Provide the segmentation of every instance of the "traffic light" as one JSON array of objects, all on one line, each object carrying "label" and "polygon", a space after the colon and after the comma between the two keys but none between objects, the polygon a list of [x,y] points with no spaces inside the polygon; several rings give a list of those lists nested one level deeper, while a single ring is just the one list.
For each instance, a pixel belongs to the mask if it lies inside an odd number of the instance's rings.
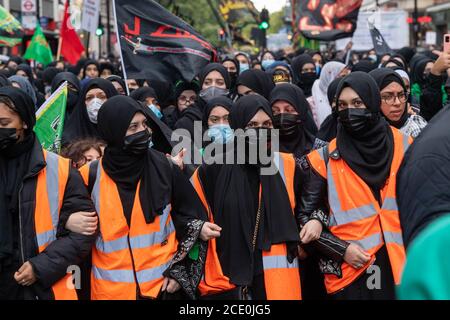
[{"label": "traffic light", "polygon": [[104,34],[104,28],[102,24],[100,22],[96,30],[96,34],[99,38],[100,37]]},{"label": "traffic light", "polygon": [[269,14],[268,10],[264,8],[261,12],[260,15],[260,21],[259,28],[263,30],[265,30],[269,28],[270,27],[269,20]]}]

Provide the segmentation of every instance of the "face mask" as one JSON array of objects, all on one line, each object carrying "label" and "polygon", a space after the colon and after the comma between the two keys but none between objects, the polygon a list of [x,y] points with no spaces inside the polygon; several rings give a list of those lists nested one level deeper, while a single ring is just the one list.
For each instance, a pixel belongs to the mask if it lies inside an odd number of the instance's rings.
[{"label": "face mask", "polygon": [[164,116],[163,115],[159,109],[153,104],[152,104],[148,105],[148,106],[153,113],[155,114],[158,119],[160,119]]},{"label": "face mask", "polygon": [[229,72],[229,74],[231,81],[231,87],[234,87],[236,83],[238,75],[237,72]]},{"label": "face mask", "polygon": [[262,66],[265,70],[269,68],[269,67],[276,61],[271,59],[269,60],[263,60],[262,62]]},{"label": "face mask", "polygon": [[373,61],[373,62],[377,62],[377,55],[370,55],[367,57]]},{"label": "face mask", "polygon": [[303,73],[300,75],[300,79],[299,83],[300,85],[304,85],[305,87],[312,86],[315,81],[318,77],[316,72],[306,72],[308,73]]},{"label": "face mask", "polygon": [[103,101],[97,98],[94,98],[87,106],[87,111],[89,118],[92,123],[97,124],[97,122],[98,112],[103,103]]},{"label": "face mask", "polygon": [[296,135],[299,133],[301,121],[298,115],[286,113],[281,113],[279,114],[274,116],[274,127],[280,130],[280,134],[282,137],[286,137]]},{"label": "face mask", "polygon": [[216,97],[229,95],[227,94],[229,93],[228,89],[224,89],[216,87],[213,86],[206,89],[201,90],[199,95],[203,100],[207,102]]},{"label": "face mask", "polygon": [[3,150],[15,144],[18,140],[17,132],[15,128],[0,128],[0,150]]},{"label": "face mask", "polygon": [[51,93],[52,87],[50,86],[45,86],[45,93],[46,95],[50,95]]},{"label": "face mask", "polygon": [[151,140],[152,136],[150,132],[148,130],[144,130],[137,133],[131,135],[124,138],[124,143],[123,150],[135,155],[141,155],[145,153],[151,146]]},{"label": "face mask", "polygon": [[316,67],[316,74],[319,75],[320,75],[321,69],[322,68],[321,65],[317,64],[316,65],[315,69]]},{"label": "face mask", "polygon": [[245,63],[245,64],[240,63],[240,74],[241,74],[245,71],[249,70],[249,64]]},{"label": "face mask", "polygon": [[74,108],[76,104],[78,99],[78,94],[76,94],[74,93],[69,91],[68,93],[67,100],[67,107],[68,105],[69,109],[73,109],[73,106]]},{"label": "face mask", "polygon": [[347,108],[349,109],[342,110],[338,112],[338,118],[341,123],[347,132],[353,135],[357,135],[371,128],[373,123],[377,120],[377,117],[371,112],[367,109],[363,108],[364,109],[358,108]]},{"label": "face mask", "polygon": [[214,143],[223,144],[225,144],[231,142],[232,138],[234,137],[233,132],[230,126],[225,124],[217,124],[219,125],[214,125],[209,128],[207,133],[208,135]]}]

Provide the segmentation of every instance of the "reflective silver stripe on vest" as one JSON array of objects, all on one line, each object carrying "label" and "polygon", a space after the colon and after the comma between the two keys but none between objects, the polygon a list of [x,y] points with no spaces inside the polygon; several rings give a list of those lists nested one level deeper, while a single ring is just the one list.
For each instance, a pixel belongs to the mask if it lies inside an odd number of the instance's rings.
[{"label": "reflective silver stripe on vest", "polygon": [[332,212],[330,216],[330,221],[329,226],[341,225],[357,221],[371,217],[377,214],[377,211],[373,204],[366,205],[348,210],[342,210],[341,206],[337,192],[337,188],[331,170],[330,164],[327,169],[328,190],[328,194],[329,202]]},{"label": "reflective silver stripe on vest", "polygon": [[93,265],[92,267],[92,271],[96,279],[109,281],[114,282],[131,283],[135,283],[135,280],[133,270],[107,270],[99,268]]},{"label": "reflective silver stripe on vest", "polygon": [[383,211],[384,210],[398,211],[398,208],[396,199],[391,197],[386,197],[384,201],[382,207]]},{"label": "reflective silver stripe on vest", "polygon": [[350,242],[358,245],[367,251],[381,244],[382,244],[382,240],[381,235],[380,233],[376,233],[374,234],[369,236],[365,238],[358,240],[347,240]]},{"label": "reflective silver stripe on vest", "polygon": [[60,197],[59,192],[59,163],[58,156],[55,154],[50,152],[46,152],[46,178],[47,194],[52,222],[53,229],[40,234],[36,234],[37,243],[39,247],[43,246],[55,240],[56,240],[56,232],[58,224],[59,218],[59,201]]},{"label": "reflective silver stripe on vest", "polygon": [[139,283],[143,283],[156,280],[162,278],[163,276],[163,272],[169,267],[171,262],[170,261],[162,265],[156,267],[143,270],[136,273],[136,276]]},{"label": "reflective silver stripe on vest", "polygon": [[292,263],[289,263],[285,254],[280,256],[263,256],[263,266],[264,270],[277,269],[298,268],[298,260],[299,259],[295,258]]},{"label": "reflective silver stripe on vest", "polygon": [[112,241],[104,241],[101,237],[101,235],[99,235],[96,240],[96,249],[104,253],[108,254],[114,252],[120,251],[129,248],[128,241],[128,237],[126,236],[117,239]]},{"label": "reflective silver stripe on vest", "polygon": [[279,172],[281,177],[282,177],[284,183],[286,186],[286,178],[284,168],[284,162],[282,158],[281,159],[281,155],[279,152],[275,152],[274,155],[274,161],[277,168]]},{"label": "reflective silver stripe on vest", "polygon": [[94,184],[91,196],[93,200],[97,213],[100,213],[100,186],[101,170],[101,166],[99,162],[98,164],[96,176],[96,179]]},{"label": "reflective silver stripe on vest", "polygon": [[403,243],[402,234],[397,232],[383,232],[385,241],[387,244],[392,243],[394,243],[403,246]]},{"label": "reflective silver stripe on vest", "polygon": [[410,145],[409,142],[409,136],[407,135],[403,135],[403,149],[404,153],[407,151]]}]

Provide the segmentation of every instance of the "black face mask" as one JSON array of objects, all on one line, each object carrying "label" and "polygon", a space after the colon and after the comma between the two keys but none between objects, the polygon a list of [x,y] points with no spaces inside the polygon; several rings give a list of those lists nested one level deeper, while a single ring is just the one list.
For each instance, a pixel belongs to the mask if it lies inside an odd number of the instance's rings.
[{"label": "black face mask", "polygon": [[17,132],[15,128],[0,128],[0,150],[4,150],[18,142],[18,139]]},{"label": "black face mask", "polygon": [[349,109],[342,110],[338,112],[338,118],[341,123],[347,132],[352,135],[358,135],[371,128],[375,122],[376,123],[378,116],[374,114],[369,110],[365,108],[347,108]]},{"label": "black face mask", "polygon": [[137,133],[131,135],[124,138],[124,143],[123,150],[135,155],[141,155],[145,153],[146,153],[149,148],[149,147],[152,137],[151,133],[147,130],[144,130]]},{"label": "black face mask", "polygon": [[237,80],[238,75],[237,72],[229,72],[229,75],[231,79],[231,83],[233,87],[234,86]]},{"label": "black face mask", "polygon": [[274,116],[274,126],[275,128],[280,130],[280,133],[281,137],[285,137],[294,136],[299,133],[301,121],[298,115],[286,113],[281,113],[279,114]]},{"label": "black face mask", "polygon": [[309,72],[305,73],[301,73],[300,75],[300,79],[298,83],[298,84],[301,88],[303,86],[307,87],[311,87],[317,79],[318,78],[317,73],[313,72]]}]

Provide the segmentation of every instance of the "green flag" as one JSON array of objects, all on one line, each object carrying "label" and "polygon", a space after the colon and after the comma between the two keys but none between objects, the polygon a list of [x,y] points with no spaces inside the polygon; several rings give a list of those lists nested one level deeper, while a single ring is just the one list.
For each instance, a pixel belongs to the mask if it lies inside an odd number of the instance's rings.
[{"label": "green flag", "polygon": [[47,41],[39,24],[37,24],[35,32],[27,49],[25,53],[24,58],[30,60],[34,60],[41,63],[45,66],[53,61],[53,58],[51,50]]},{"label": "green flag", "polygon": [[23,29],[21,25],[4,7],[0,6],[0,46],[7,46],[12,47],[22,42],[22,39],[24,34]]},{"label": "green flag", "polygon": [[67,82],[64,82],[46,101],[38,110],[36,113],[36,124],[34,130],[44,149],[52,152],[59,153],[61,146],[61,140],[64,127],[68,89]]}]

